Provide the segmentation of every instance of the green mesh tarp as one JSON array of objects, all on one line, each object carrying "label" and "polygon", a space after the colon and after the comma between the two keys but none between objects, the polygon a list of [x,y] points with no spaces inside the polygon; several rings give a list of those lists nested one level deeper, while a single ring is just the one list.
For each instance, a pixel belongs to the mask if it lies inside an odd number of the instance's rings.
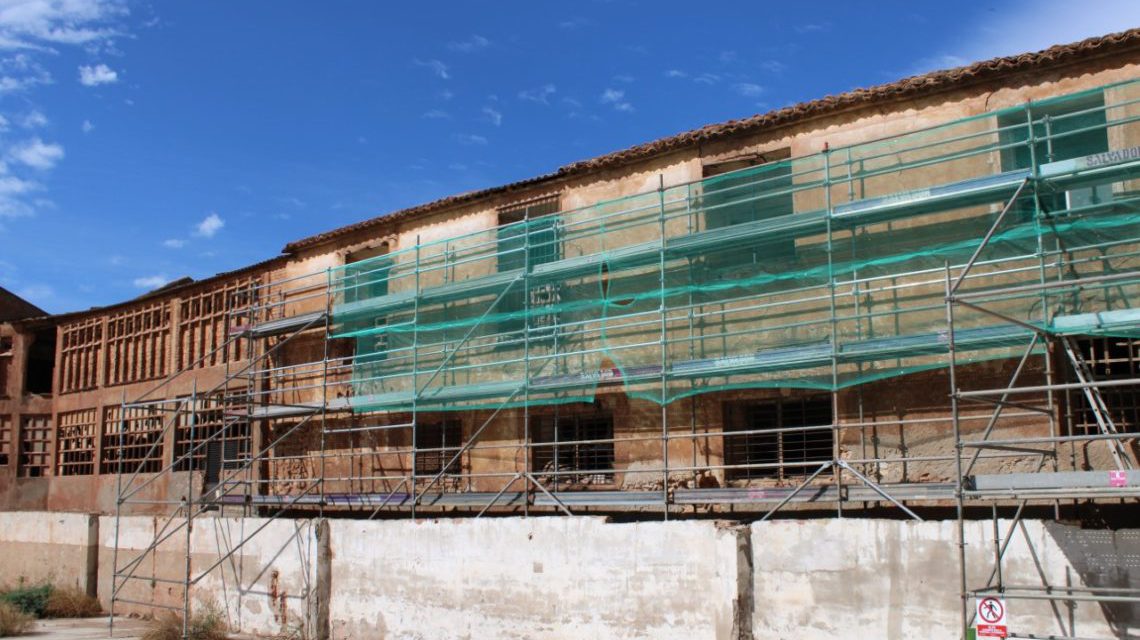
[{"label": "green mesh tarp", "polygon": [[1131,278],[1140,244],[1140,124],[1140,87],[1127,83],[954,122],[922,131],[755,167],[571,211],[535,214],[505,226],[419,245],[334,271],[333,335],[357,341],[351,382],[355,410],[458,410],[591,401],[598,385],[621,385],[628,395],[664,404],[691,395],[731,389],[782,387],[832,390],[945,366],[948,362],[947,288],[973,256],[973,268],[954,293],[998,315],[955,306],[955,356],[960,363],[1017,357],[1029,346],[1033,328],[1064,334],[1140,335],[1140,319],[1132,313],[1140,280]]}]

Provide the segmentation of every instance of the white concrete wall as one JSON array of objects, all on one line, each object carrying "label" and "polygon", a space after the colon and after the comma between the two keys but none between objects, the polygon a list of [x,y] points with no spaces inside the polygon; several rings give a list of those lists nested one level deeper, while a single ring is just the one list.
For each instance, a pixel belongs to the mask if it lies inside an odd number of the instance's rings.
[{"label": "white concrete wall", "polygon": [[84,588],[87,574],[88,537],[90,516],[84,514],[33,512],[0,512],[0,585],[15,586],[21,583],[32,585],[47,583]]},{"label": "white concrete wall", "polygon": [[[960,622],[958,558],[955,521],[926,522],[853,519],[761,522],[752,525],[755,580],[753,629],[757,638],[790,637],[805,640],[841,637],[890,639],[953,637]],[[1103,610],[1095,603],[1079,603],[1071,610],[1062,603],[1059,607],[1064,628],[1060,627],[1048,602],[1007,601],[1010,632],[1085,637],[1117,637],[1108,625]],[[1040,521],[1025,521],[1026,531],[1050,585],[1082,585],[1080,577]],[[992,521],[966,522],[968,588],[984,586],[993,566]],[[1017,530],[1003,562],[1005,584],[1038,586],[1043,584],[1022,531]],[[1009,522],[999,522],[1000,535],[1005,538]]]},{"label": "white concrete wall", "polygon": [[[519,518],[363,521],[331,520],[331,631],[334,639],[676,638],[681,639],[859,638],[894,639],[955,637],[959,616],[956,523],[853,519],[789,520],[752,524],[750,529],[709,521],[609,523],[598,517]],[[225,611],[234,629],[268,635],[312,630],[318,555],[313,522],[302,520],[199,518],[190,537],[194,575],[204,572],[229,551],[236,551],[196,585],[191,592],[196,607],[208,602]],[[1140,531],[1085,531],[1026,520],[1024,532],[1017,528],[1004,565],[1006,584],[1031,585],[1083,586],[1078,564],[1095,565],[1127,586]],[[87,556],[88,517],[81,514],[0,513],[0,583],[82,582]],[[1094,603],[1060,604],[1056,615],[1047,602],[1008,601],[1010,631],[1041,636],[1116,637],[1139,628],[1111,629],[1102,608]],[[992,566],[992,523],[966,523],[970,587],[982,587]],[[180,530],[139,568],[138,576],[176,579],[184,572],[186,535]],[[121,520],[119,567],[150,544],[164,520],[130,516]],[[115,518],[102,518],[99,525],[99,594],[107,607],[115,536]],[[178,585],[133,580],[122,595],[136,600],[181,606],[182,592]],[[149,612],[146,607],[118,604],[117,611]]]},{"label": "white concrete wall", "polygon": [[375,638],[395,639],[494,638],[674,638],[688,640],[728,638],[732,625],[732,602],[737,593],[736,534],[711,522],[608,524],[594,517],[371,522],[331,521],[333,562],[332,637],[336,639]]}]

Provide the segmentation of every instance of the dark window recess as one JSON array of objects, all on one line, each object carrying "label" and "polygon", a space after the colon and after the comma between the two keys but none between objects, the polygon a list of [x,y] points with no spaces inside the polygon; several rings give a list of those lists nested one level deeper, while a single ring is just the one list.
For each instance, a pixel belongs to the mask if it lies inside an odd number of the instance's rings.
[{"label": "dark window recess", "polygon": [[[394,264],[393,260],[387,256],[389,249],[388,242],[381,245],[358,251],[347,255],[342,286],[344,303],[351,303],[369,300],[388,295],[390,274]],[[380,329],[374,334],[362,334],[355,338],[357,355],[355,361],[359,364],[382,361],[387,358],[387,353],[391,347],[388,334],[382,330],[388,323],[388,317],[365,314],[361,319],[349,321],[342,330],[346,332],[364,332]]]},{"label": "dark window recess", "polygon": [[444,466],[451,462],[446,471],[447,474],[458,474],[461,470],[461,461],[457,459],[453,462],[462,445],[462,429],[460,420],[453,419],[437,422],[417,423],[415,435],[415,476],[434,476],[444,472]]},{"label": "dark window recess", "polygon": [[224,472],[242,468],[242,460],[247,456],[248,452],[243,445],[243,441],[233,440],[213,440],[205,444],[205,463],[204,484],[206,492],[213,489],[221,482],[223,475],[228,476],[233,474]]},{"label": "dark window recess", "polygon": [[0,337],[0,398],[7,397],[8,395],[7,389],[9,377],[9,372],[13,359],[13,338],[8,336]]},{"label": "dark window recess", "polygon": [[[801,477],[811,473],[822,463],[831,459],[834,441],[832,403],[828,396],[812,398],[799,398],[760,403],[736,402],[724,404],[725,433],[724,438],[725,464],[732,468],[726,469],[726,478],[730,480],[760,478],[777,478]],[[784,429],[797,429],[802,427],[820,427],[816,429],[780,431]]]},{"label": "dark window recess", "polygon": [[36,331],[33,336],[33,342],[28,354],[25,383],[25,391],[32,394],[45,395],[50,395],[52,392],[56,344],[56,332],[55,327]]},{"label": "dark window recess", "polygon": [[[176,418],[174,467],[176,471],[203,470],[208,463],[209,447],[213,442],[224,442],[226,447],[225,452],[234,454],[226,458],[238,460],[248,457],[250,445],[250,432],[249,423],[234,415],[226,415],[224,402],[220,394],[204,400],[199,400],[199,406],[193,413],[193,428],[191,429],[191,411],[185,407]],[[235,396],[245,392],[239,390],[229,392]],[[188,403],[190,399],[183,398]]]},{"label": "dark window recess", "polygon": [[[792,169],[789,148],[764,154],[705,166],[701,205],[704,212],[706,229],[714,230],[792,214],[794,210],[792,187]],[[783,237],[771,237],[746,242],[726,241],[731,248],[708,252],[704,258],[705,266],[716,271],[753,268],[770,264],[774,268],[796,257],[794,236]]]},{"label": "dark window recess", "polygon": [[[1077,345],[1083,358],[1097,381],[1140,379],[1140,340],[1106,337],[1090,337],[1078,340]],[[1107,408],[1109,416],[1118,432],[1140,433],[1140,384],[1099,388],[1099,393]],[[1072,409],[1074,435],[1091,435],[1100,433],[1100,427],[1092,407],[1084,393],[1079,390],[1068,393]]]},{"label": "dark window recess", "polygon": [[534,444],[532,462],[534,472],[539,473],[543,482],[558,485],[583,484],[606,484],[614,482],[614,432],[612,415],[608,413],[585,413],[565,416],[537,416],[532,419],[531,426]]},{"label": "dark window recess", "polygon": [[[1105,152],[1109,150],[1103,94],[1099,92],[1076,100],[1067,100],[1062,103],[1032,107],[1033,131],[1035,142],[1031,153],[1029,143],[1029,128],[1025,108],[1017,108],[998,115],[999,140],[1003,146],[1001,153],[1001,167],[1003,171],[1032,168],[1032,158],[1035,157],[1038,165]],[[1045,213],[1103,203],[1112,199],[1112,184],[1103,184],[1050,194],[1041,193],[1038,198]],[[1014,221],[1023,222],[1032,221],[1035,211],[1032,199],[1025,196],[1010,210]]]},{"label": "dark window recess", "polygon": [[[556,214],[560,211],[560,201],[558,195],[547,198],[505,207],[498,209],[497,268],[500,273],[557,261],[562,258],[560,219]],[[556,314],[543,314],[535,310],[558,304],[560,300],[560,290],[556,284],[534,285],[525,290],[521,282],[513,285],[502,298],[493,313],[504,318],[497,325],[500,334],[518,333],[529,326],[524,313],[530,308],[530,327],[532,340],[552,333],[558,319]],[[521,342],[523,337],[516,335],[505,335],[501,340]]]}]

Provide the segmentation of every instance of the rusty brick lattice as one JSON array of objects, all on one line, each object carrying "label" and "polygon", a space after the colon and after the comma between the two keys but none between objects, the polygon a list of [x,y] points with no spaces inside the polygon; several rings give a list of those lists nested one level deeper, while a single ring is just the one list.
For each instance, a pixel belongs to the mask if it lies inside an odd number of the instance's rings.
[{"label": "rusty brick lattice", "polygon": [[21,423],[18,475],[22,477],[40,477],[48,475],[51,465],[52,420],[50,415],[23,415]]},{"label": "rusty brick lattice", "polygon": [[170,343],[170,301],[164,301],[117,313],[108,318],[107,327],[105,384],[111,386],[155,379],[165,376],[167,372],[167,359]]},{"label": "rusty brick lattice", "polygon": [[7,414],[0,414],[0,466],[10,465],[13,431],[13,424],[12,417]]},{"label": "rusty brick lattice", "polygon": [[78,322],[64,325],[59,330],[61,338],[61,370],[59,375],[60,391],[66,393],[92,389],[98,385],[98,365],[103,344],[103,319],[98,317],[93,317]]}]

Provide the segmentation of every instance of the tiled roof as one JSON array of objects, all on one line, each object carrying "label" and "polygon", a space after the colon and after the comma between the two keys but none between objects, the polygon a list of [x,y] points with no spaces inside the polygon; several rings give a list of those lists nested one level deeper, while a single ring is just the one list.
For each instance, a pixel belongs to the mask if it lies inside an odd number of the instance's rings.
[{"label": "tiled roof", "polygon": [[558,179],[581,175],[732,136],[792,123],[869,104],[925,96],[1023,72],[1066,64],[1140,48],[1140,28],[1049,48],[1041,51],[997,58],[957,68],[932,72],[869,88],[862,88],[744,118],[710,125],[586,160],[568,164],[551,173],[501,186],[459,194],[359,222],[290,243],[284,248],[287,253],[319,244],[359,230],[388,224],[499,194],[509,193]]}]

